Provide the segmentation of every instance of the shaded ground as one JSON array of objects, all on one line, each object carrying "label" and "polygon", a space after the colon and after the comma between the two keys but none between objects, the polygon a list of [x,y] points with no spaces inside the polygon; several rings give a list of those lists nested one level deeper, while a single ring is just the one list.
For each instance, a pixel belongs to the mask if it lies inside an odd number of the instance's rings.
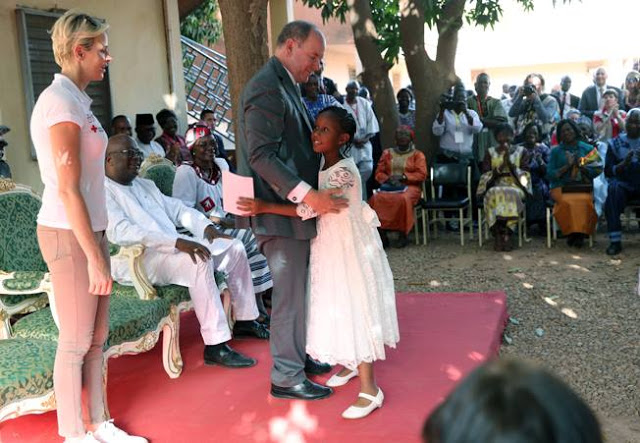
[{"label": "shaded ground", "polygon": [[537,361],[550,369],[573,387],[598,413],[608,442],[640,442],[640,297],[636,292],[640,262],[640,234],[625,234],[623,238],[625,249],[615,260],[604,254],[608,242],[605,234],[599,234],[593,248],[585,247],[579,250],[570,248],[561,239],[548,250],[542,237],[536,237],[519,249],[506,253],[493,252],[491,240],[480,249],[476,240],[462,247],[456,234],[446,233],[426,246],[411,245],[404,249],[389,249],[388,253],[398,291],[449,292],[478,292],[501,289],[507,293],[511,320],[506,329],[501,354]]}]

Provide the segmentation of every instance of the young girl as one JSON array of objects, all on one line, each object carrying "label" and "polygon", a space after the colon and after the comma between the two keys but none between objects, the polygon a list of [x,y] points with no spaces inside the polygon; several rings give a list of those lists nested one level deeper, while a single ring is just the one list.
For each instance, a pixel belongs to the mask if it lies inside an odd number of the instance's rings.
[{"label": "young girl", "polygon": [[[339,188],[349,201],[349,207],[336,214],[331,213],[320,216],[317,221],[317,236],[311,241],[309,299],[307,323],[307,351],[312,357],[331,364],[341,364],[344,368],[328,380],[327,385],[334,387],[344,385],[353,377],[360,375],[361,388],[356,402],[343,412],[342,417],[352,419],[365,417],[382,404],[384,397],[382,390],[376,384],[373,371],[373,361],[385,358],[385,345],[394,347],[399,340],[393,279],[377,229],[380,224],[375,213],[361,198],[361,184],[359,172],[353,160],[345,156],[353,139],[356,128],[355,120],[344,108],[331,106],[319,113],[312,139],[315,152],[324,154],[324,166],[319,175],[319,189]],[[306,218],[317,216],[307,205],[272,204],[258,200],[240,199],[240,206],[250,214],[269,213]]]}]

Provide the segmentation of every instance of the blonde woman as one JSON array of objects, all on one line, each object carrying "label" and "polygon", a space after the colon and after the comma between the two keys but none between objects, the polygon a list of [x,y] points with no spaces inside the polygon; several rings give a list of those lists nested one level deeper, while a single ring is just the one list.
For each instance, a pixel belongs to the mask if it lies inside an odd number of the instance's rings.
[{"label": "blonde woman", "polygon": [[90,82],[102,80],[111,59],[108,49],[107,24],[85,14],[69,11],[57,20],[51,31],[55,61],[62,69],[38,98],[31,119],[31,135],[37,154],[41,177],[44,184],[43,201],[38,217],[38,238],[42,254],[50,270],[55,295],[52,305],[59,322],[59,337],[54,369],[54,389],[56,397],[59,433],[68,442],[119,442],[144,443],[147,439],[131,436],[117,428],[107,416],[103,387],[103,346],[108,334],[109,297],[112,285],[106,236],[107,218],[104,184],[105,176],[104,163],[107,135],[90,109],[91,100],[85,91]]}]

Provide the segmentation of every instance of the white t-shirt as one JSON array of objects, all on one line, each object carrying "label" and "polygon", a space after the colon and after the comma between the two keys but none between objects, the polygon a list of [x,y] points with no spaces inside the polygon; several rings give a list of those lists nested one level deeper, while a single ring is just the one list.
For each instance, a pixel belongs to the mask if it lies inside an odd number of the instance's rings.
[{"label": "white t-shirt", "polygon": [[71,229],[63,203],[59,196],[58,179],[53,156],[49,128],[63,122],[72,122],[80,127],[80,161],[81,165],[80,190],[88,210],[93,232],[101,231],[107,229],[107,216],[105,190],[105,153],[108,137],[90,108],[92,100],[86,93],[82,91],[67,77],[61,74],[55,74],[52,84],[43,91],[36,102],[31,118],[30,127],[31,136],[37,155],[39,168],[44,187],[41,210],[38,215],[37,223],[45,226],[64,229]]},{"label": "white t-shirt", "polygon": [[138,139],[136,139],[137,146],[141,150],[143,154],[145,159],[149,157],[149,155],[153,154],[158,155],[165,158],[165,151],[163,147],[158,143],[153,140],[151,140],[149,144],[144,144]]}]

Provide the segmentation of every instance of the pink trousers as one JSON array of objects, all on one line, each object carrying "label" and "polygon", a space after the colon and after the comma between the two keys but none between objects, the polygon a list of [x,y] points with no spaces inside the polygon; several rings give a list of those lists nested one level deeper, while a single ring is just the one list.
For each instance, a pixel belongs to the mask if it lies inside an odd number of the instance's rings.
[{"label": "pink trousers", "polygon": [[[54,390],[56,399],[59,434],[64,437],[81,437],[86,433],[85,424],[99,424],[107,419],[107,415],[103,387],[103,346],[108,336],[109,324],[109,297],[92,295],[88,292],[89,282],[87,259],[72,230],[54,228],[38,225],[37,232],[41,252],[50,272],[54,293],[55,309],[59,323],[59,336],[54,368]],[[106,258],[109,259],[108,244],[104,232],[96,232],[95,236],[101,247]]]}]

